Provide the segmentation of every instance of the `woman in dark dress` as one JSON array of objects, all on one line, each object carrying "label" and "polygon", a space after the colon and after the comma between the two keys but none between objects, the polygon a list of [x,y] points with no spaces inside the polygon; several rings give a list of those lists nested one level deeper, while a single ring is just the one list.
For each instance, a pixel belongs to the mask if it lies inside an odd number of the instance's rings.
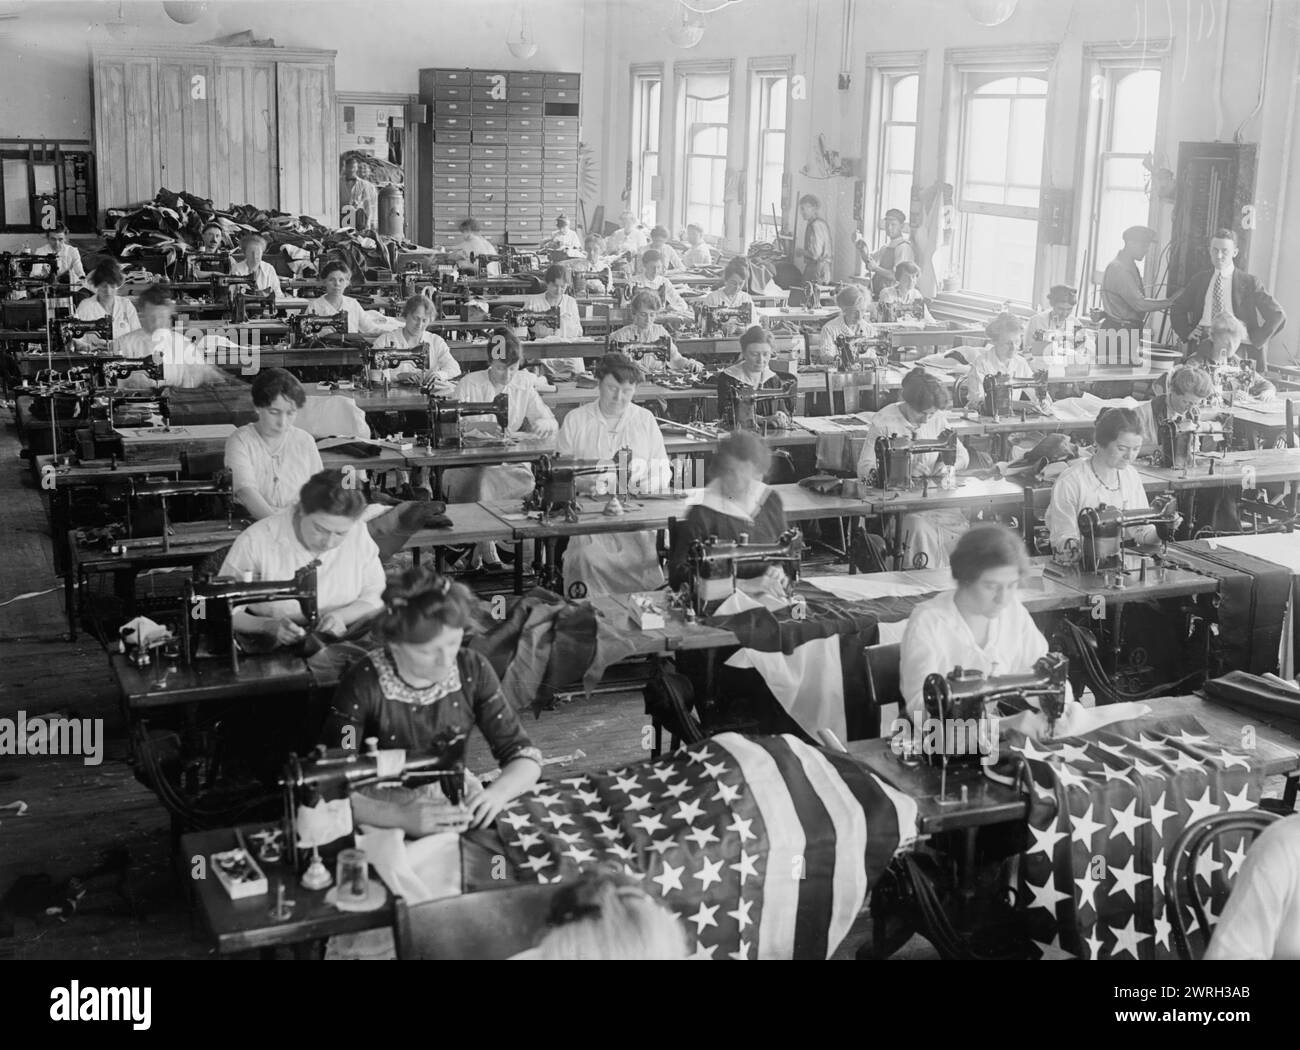
[{"label": "woman in dark dress", "polygon": [[[736,391],[746,387],[755,390],[782,390],[786,378],[772,371],[769,366],[774,350],[771,332],[758,326],[751,326],[740,338],[740,360],[735,364],[719,372],[716,378],[719,411],[723,424],[729,427],[735,427],[733,415]],[[788,398],[755,403],[755,417],[768,419],[779,428],[789,428],[792,421],[793,409]]]},{"label": "woman in dark dress", "polygon": [[[359,749],[368,736],[378,738],[380,748],[426,753],[442,747],[450,736],[481,730],[503,772],[487,788],[471,784],[465,802],[469,827],[489,827],[505,804],[537,783],[541,770],[541,754],[526,735],[486,657],[462,645],[467,631],[475,625],[477,601],[466,587],[423,567],[414,567],[386,588],[378,633],[385,641],[350,668],[338,687],[324,739],[328,746]],[[441,828],[424,798],[385,799],[378,793],[356,792],[351,796],[355,821],[377,827],[399,827],[415,837]],[[456,749],[464,755],[463,738]]]}]

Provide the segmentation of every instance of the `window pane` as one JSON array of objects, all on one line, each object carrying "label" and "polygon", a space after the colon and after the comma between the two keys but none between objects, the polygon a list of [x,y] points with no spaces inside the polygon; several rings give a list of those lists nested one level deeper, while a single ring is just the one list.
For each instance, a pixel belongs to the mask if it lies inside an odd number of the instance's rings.
[{"label": "window pane", "polygon": [[1141,70],[1122,76],[1115,85],[1110,151],[1144,154],[1151,151],[1155,141],[1159,93],[1159,72],[1154,70]]},{"label": "window pane", "polygon": [[1040,186],[1041,175],[1045,118],[1045,100],[1017,100],[1014,106],[1014,135],[1011,145],[1011,169],[1008,175],[1008,181],[1021,186]]},{"label": "window pane", "polygon": [[919,75],[909,75],[893,79],[889,120],[913,122],[917,120],[917,107],[919,84]]},{"label": "window pane", "polygon": [[916,129],[914,125],[903,125],[901,126],[891,126],[886,129],[884,164],[886,170],[911,170],[913,165]]},{"label": "window pane", "polygon": [[725,155],[725,137],[723,129],[708,126],[701,128],[692,128],[688,153],[702,154]]},{"label": "window pane", "polygon": [[653,225],[655,221],[657,204],[651,195],[653,186],[652,179],[658,174],[659,162],[659,154],[646,152],[642,156],[640,191],[638,212],[642,222]]},{"label": "window pane", "polygon": [[2,162],[5,211],[4,221],[7,225],[30,225],[32,220],[28,186],[27,165],[25,159],[6,159]]},{"label": "window pane", "polygon": [[912,179],[911,172],[906,173],[892,173],[885,176],[882,187],[882,220],[883,212],[892,208],[896,208],[910,214],[910,203]]},{"label": "window pane", "polygon": [[964,217],[964,248],[961,286],[966,290],[993,297],[1027,303],[1031,300],[1036,256],[1037,223],[1035,221],[969,214]]},{"label": "window pane", "polygon": [[55,170],[55,165],[51,164],[33,164],[35,188],[35,194],[55,194],[57,190]]},{"label": "window pane", "polygon": [[1006,177],[1007,143],[1011,105],[1010,100],[994,99],[971,100],[968,109],[968,122],[966,140],[966,180],[975,182],[1002,183]]},{"label": "window pane", "polygon": [[768,80],[768,104],[767,127],[772,128],[786,128],[786,104],[788,92],[788,80],[784,77]]}]

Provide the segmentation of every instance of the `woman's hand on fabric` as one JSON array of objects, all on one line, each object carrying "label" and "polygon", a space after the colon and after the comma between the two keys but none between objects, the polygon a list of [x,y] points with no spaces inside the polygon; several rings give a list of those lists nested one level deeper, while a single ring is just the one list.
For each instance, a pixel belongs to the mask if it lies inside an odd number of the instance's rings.
[{"label": "woman's hand on fabric", "polygon": [[556,420],[552,417],[547,417],[532,422],[532,429],[535,434],[541,437],[549,437],[554,435],[558,432],[559,426]]},{"label": "woman's hand on fabric", "polygon": [[466,805],[469,815],[469,828],[480,828],[489,826],[510,800],[498,787],[498,781],[490,785],[468,799]]},{"label": "woman's hand on fabric", "polygon": [[295,643],[303,638],[306,633],[302,627],[287,617],[280,617],[270,621],[265,632],[273,637],[277,645],[287,646]]},{"label": "woman's hand on fabric", "polygon": [[773,417],[774,423],[779,427],[783,429],[789,429],[792,425],[792,421],[790,415],[784,411],[777,411]]},{"label": "woman's hand on fabric", "polygon": [[317,626],[318,633],[331,637],[340,638],[347,634],[348,627],[343,618],[336,613],[330,612],[321,616]]}]

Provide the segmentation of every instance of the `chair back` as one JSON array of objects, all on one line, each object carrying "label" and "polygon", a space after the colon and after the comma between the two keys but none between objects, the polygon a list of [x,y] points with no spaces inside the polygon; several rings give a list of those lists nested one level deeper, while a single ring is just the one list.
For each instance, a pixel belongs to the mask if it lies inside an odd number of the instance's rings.
[{"label": "chair back", "polygon": [[1285,448],[1290,449],[1296,447],[1296,434],[1294,412],[1294,403],[1288,398],[1284,401],[1285,409]]},{"label": "chair back", "polygon": [[394,903],[394,940],[398,959],[456,960],[502,960],[534,947],[546,928],[551,903],[560,886],[556,884],[515,883],[504,888],[477,892],[410,905],[399,897]]},{"label": "chair back", "polygon": [[1027,548],[1031,556],[1049,552],[1038,550],[1036,542],[1036,529],[1044,523],[1045,513],[1050,504],[1053,489],[1050,484],[1042,487],[1025,486],[1024,491],[1024,505],[1022,518],[1023,532]]},{"label": "chair back", "polygon": [[901,647],[898,643],[868,645],[863,649],[864,667],[865,704],[860,707],[851,707],[845,712],[849,740],[874,739],[881,736],[881,709],[883,705],[901,702]]},{"label": "chair back", "polygon": [[[1171,924],[1177,953],[1183,961],[1197,958],[1191,943],[1191,932],[1200,933],[1203,942],[1200,952],[1209,944],[1211,927],[1207,919],[1205,899],[1197,872],[1199,857],[1225,835],[1244,831],[1251,841],[1271,823],[1280,819],[1278,814],[1262,810],[1213,814],[1188,825],[1172,847],[1166,869],[1165,886],[1166,916]],[[1186,920],[1186,905],[1191,907],[1196,923],[1195,931],[1189,930]]]}]

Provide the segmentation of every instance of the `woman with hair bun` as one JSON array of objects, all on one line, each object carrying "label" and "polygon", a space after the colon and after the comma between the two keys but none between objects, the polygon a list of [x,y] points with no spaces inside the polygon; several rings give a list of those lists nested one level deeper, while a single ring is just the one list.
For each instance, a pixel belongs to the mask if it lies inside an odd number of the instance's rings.
[{"label": "woman with hair bun", "polygon": [[[1034,375],[1029,362],[1019,353],[1024,327],[1019,317],[1004,311],[991,320],[986,328],[989,345],[966,353],[971,366],[967,376],[958,384],[959,398],[968,404],[981,404],[983,400],[983,384],[986,377],[992,375],[1006,375],[1013,379],[1030,379]],[[1015,396],[1033,399],[1030,390],[1022,389],[1015,392]]]},{"label": "woman with hair bun", "polygon": [[[505,805],[539,781],[542,754],[531,742],[502,691],[499,681],[485,655],[464,646],[467,635],[477,627],[478,601],[467,588],[423,565],[409,569],[383,591],[383,611],[374,631],[382,643],[352,665],[339,684],[325,734],[327,746],[359,749],[367,737],[378,737],[379,748],[428,753],[445,747],[448,738],[480,729],[502,771],[487,788],[472,781],[464,803],[470,828],[489,827]],[[355,821],[375,827],[397,827],[416,837],[443,829],[445,818],[419,797],[398,802],[354,792],[352,802]],[[462,759],[466,743],[463,738],[448,758]]]},{"label": "woman with hair bun", "polygon": [[603,961],[680,960],[688,956],[687,939],[683,925],[675,914],[643,889],[639,881],[631,876],[608,868],[584,871],[578,878],[562,887],[553,900],[548,919],[549,931],[535,949],[515,958],[554,961],[599,960]]}]

